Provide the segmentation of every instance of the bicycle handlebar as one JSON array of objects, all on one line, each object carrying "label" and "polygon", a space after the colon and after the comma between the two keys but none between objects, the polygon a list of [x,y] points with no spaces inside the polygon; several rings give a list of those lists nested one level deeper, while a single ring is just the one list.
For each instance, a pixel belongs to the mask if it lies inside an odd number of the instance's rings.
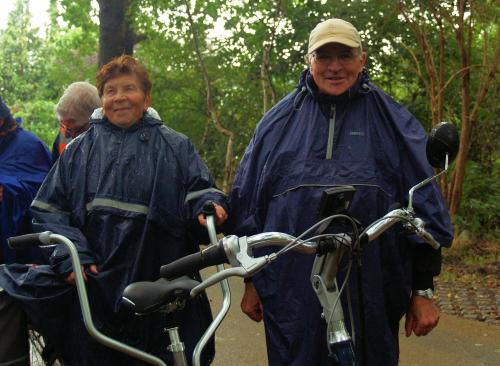
[{"label": "bicycle handlebar", "polygon": [[417,217],[414,217],[413,212],[407,209],[398,209],[391,211],[368,227],[363,233],[367,235],[369,242],[377,238],[388,229],[395,224],[399,222],[409,225],[412,230],[428,244],[437,250],[441,246],[427,230],[426,232],[424,221]]},{"label": "bicycle handlebar", "polygon": [[[166,366],[164,362],[159,358],[148,353],[113,339],[108,336],[101,333],[96,327],[93,322],[82,272],[78,270],[74,270],[75,282],[84,324],[89,333],[95,340],[108,347],[136,358],[153,365],[160,366]],[[47,231],[39,233],[31,234],[8,238],[9,246],[14,249],[20,249],[32,247],[39,245],[52,245],[61,244],[65,246],[69,252],[73,268],[80,268],[81,266],[77,250],[73,242],[64,236],[56,234]]]},{"label": "bicycle handlebar", "polygon": [[423,228],[421,228],[416,231],[416,234],[420,237],[428,244],[432,247],[437,250],[438,249],[441,247],[440,243],[436,241],[432,235]]}]

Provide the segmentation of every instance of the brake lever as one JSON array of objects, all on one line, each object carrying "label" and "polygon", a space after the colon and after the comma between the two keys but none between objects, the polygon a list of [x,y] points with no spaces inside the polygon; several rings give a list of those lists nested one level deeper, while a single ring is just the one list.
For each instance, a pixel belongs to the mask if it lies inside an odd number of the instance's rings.
[{"label": "brake lever", "polygon": [[[194,297],[207,288],[230,277],[236,276],[241,277],[249,277],[258,272],[269,263],[277,258],[276,253],[257,258],[254,258],[248,255],[246,251],[242,251],[235,254],[237,259],[233,258],[235,257],[227,256],[233,268],[225,269],[216,273],[209,277],[191,290],[190,296]],[[240,239],[246,239],[245,237]],[[246,240],[244,240],[244,241],[246,245]]]},{"label": "brake lever", "polygon": [[415,228],[415,233],[420,237],[428,244],[433,248],[437,250],[438,249],[439,249],[441,245],[434,238],[430,233],[425,230],[425,222],[419,218],[415,218],[414,220]]}]

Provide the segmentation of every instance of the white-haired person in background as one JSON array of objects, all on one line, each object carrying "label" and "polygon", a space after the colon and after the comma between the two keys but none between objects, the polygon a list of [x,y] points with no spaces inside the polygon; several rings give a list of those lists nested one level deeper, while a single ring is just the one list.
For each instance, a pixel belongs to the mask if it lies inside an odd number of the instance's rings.
[{"label": "white-haired person in background", "polygon": [[57,160],[64,150],[69,142],[80,134],[86,131],[89,127],[89,120],[94,110],[101,107],[101,101],[96,87],[89,83],[84,81],[79,81],[71,84],[66,88],[55,108],[55,111],[60,124],[60,130],[52,146],[52,159],[54,163]]}]

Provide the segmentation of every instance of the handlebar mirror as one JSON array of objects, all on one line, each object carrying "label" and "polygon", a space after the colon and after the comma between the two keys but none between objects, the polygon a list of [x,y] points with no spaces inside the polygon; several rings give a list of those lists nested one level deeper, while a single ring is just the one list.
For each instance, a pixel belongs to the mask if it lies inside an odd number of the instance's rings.
[{"label": "handlebar mirror", "polygon": [[457,128],[452,124],[448,122],[441,122],[432,129],[428,137],[426,148],[427,159],[433,168],[441,168],[445,167],[446,159],[446,155],[448,155],[448,162],[451,163],[457,155],[459,148],[459,138]]}]

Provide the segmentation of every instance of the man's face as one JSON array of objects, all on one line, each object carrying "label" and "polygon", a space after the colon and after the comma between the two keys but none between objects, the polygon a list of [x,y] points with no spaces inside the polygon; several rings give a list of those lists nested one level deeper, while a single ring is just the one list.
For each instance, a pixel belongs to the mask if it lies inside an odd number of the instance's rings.
[{"label": "man's face", "polygon": [[366,61],[366,53],[359,54],[359,50],[342,44],[334,43],[330,43],[321,47],[312,53],[310,60],[310,71],[317,86],[320,92],[329,95],[340,95],[353,86]]},{"label": "man's face", "polygon": [[150,105],[150,96],[145,94],[141,87],[138,79],[133,75],[126,75],[126,74],[111,79],[106,82],[103,89],[102,101],[104,114],[110,122],[120,127],[127,128],[138,122],[144,113]]},{"label": "man's face", "polygon": [[62,131],[67,138],[74,138],[88,129],[89,126],[88,121],[78,121],[71,117],[63,115],[59,115],[60,124]]}]

